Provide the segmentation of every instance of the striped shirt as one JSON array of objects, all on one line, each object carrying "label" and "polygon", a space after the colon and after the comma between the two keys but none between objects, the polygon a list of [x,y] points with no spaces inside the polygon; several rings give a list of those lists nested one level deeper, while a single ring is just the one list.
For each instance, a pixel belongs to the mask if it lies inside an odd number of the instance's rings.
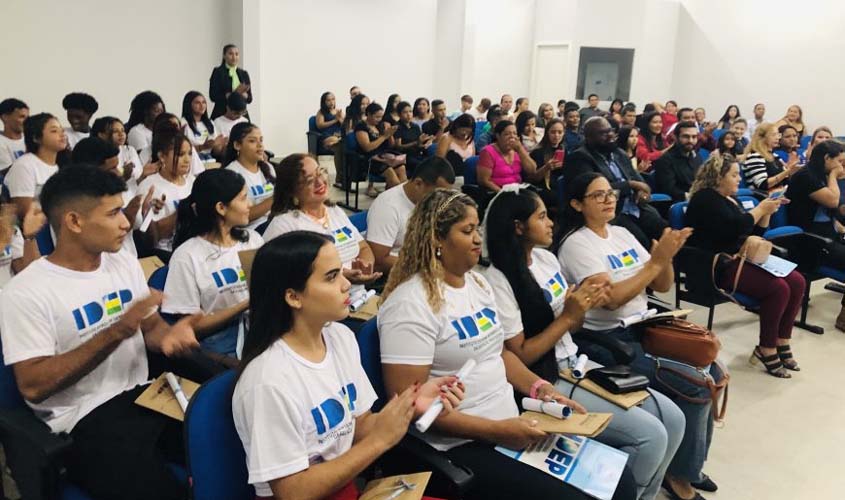
[{"label": "striped shirt", "polygon": [[773,157],[773,161],[767,161],[759,152],[752,152],[746,158],[742,166],[742,173],[746,183],[751,187],[762,190],[769,190],[785,184],[785,180],[777,185],[766,185],[767,179],[780,173],[784,170],[782,163],[777,157]]}]

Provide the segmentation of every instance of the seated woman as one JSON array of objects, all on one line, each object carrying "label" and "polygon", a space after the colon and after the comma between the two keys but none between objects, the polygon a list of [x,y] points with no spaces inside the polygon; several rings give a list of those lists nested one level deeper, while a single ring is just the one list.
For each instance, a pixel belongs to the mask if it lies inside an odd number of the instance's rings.
[{"label": "seated woman", "polygon": [[400,95],[394,93],[389,96],[385,106],[385,111],[383,121],[388,124],[393,125],[397,124],[399,120],[399,114],[397,108],[397,106],[402,100]]},{"label": "seated woman", "polygon": [[[739,166],[734,158],[726,156],[710,158],[699,170],[691,191],[691,196],[686,215],[687,223],[696,231],[689,242],[697,247],[714,252],[737,254],[749,235],[762,233],[768,227],[771,215],[779,209],[786,199],[767,198],[747,212],[734,197],[739,185]],[[789,370],[798,371],[798,364],[793,358],[790,343],[794,320],[800,309],[806,281],[799,272],[795,271],[783,278],[776,277],[759,267],[747,263],[743,268],[735,291],[748,295],[760,302],[759,314],[760,318],[759,345],[754,349],[752,358],[762,361],[768,373],[779,378],[790,378]],[[725,290],[732,291],[739,264],[738,258],[716,269],[717,283]]]},{"label": "seated woman", "polygon": [[203,161],[213,161],[214,157],[222,157],[226,144],[226,138],[217,131],[208,115],[206,98],[199,91],[189,91],[183,98],[182,108],[183,132],[188,138]]},{"label": "seated woman", "polygon": [[397,131],[393,134],[394,142],[392,148],[401,153],[406,155],[407,165],[412,173],[417,165],[425,159],[426,155],[426,150],[431,144],[433,140],[432,136],[422,133],[420,127],[412,121],[413,116],[411,106],[408,102],[400,101],[396,107],[399,117],[397,124]]},{"label": "seated woman", "polygon": [[639,128],[628,126],[621,126],[617,134],[617,146],[625,152],[631,162],[632,166],[638,171],[640,171],[640,165],[650,165],[650,162],[639,162],[636,156],[636,150],[639,140]]},{"label": "seated woman", "polygon": [[655,499],[665,472],[681,441],[685,425],[684,416],[676,404],[655,390],[642,406],[625,410],[586,390],[576,390],[574,385],[558,376],[558,371],[573,368],[579,351],[569,332],[580,329],[586,311],[606,304],[610,285],[603,277],[590,278],[574,291],[563,281],[561,265],[554,254],[546,249],[553,244],[553,223],[542,200],[525,184],[513,190],[507,187],[490,202],[485,219],[484,241],[491,265],[482,271],[493,290],[505,338],[505,347],[515,354],[533,371],[547,380],[554,381],[559,393],[574,395],[576,401],[593,411],[614,413],[608,429],[594,439],[628,452],[630,464],[641,500]]},{"label": "seated woman", "polygon": [[381,455],[403,439],[413,416],[418,416],[437,399],[443,403],[443,415],[450,415],[463,397],[462,383],[454,377],[436,378],[421,386],[410,387],[388,401],[379,413],[369,411],[378,397],[361,365],[358,347],[353,332],[338,322],[348,316],[349,284],[341,272],[341,260],[329,236],[306,231],[295,231],[268,242],[256,253],[251,274],[249,314],[250,329],[245,339],[242,362],[232,398],[232,416],[245,451],[249,483],[255,487],[257,499],[317,498],[331,500],[352,500],[359,497],[354,480]]},{"label": "seated woman", "polygon": [[[398,161],[396,156],[388,151],[393,143],[393,136],[398,128],[396,125],[390,125],[379,131],[379,125],[382,121],[384,112],[380,104],[372,103],[367,106],[365,120],[355,125],[355,135],[360,153],[366,156],[370,162],[370,172],[384,176],[387,188],[391,188],[407,180],[405,164]],[[368,182],[366,194],[370,197],[375,197],[379,194],[375,189],[372,178]]]},{"label": "seated woman", "polygon": [[470,114],[461,114],[450,123],[447,128],[446,133],[442,134],[438,141],[435,155],[445,159],[451,164],[456,176],[463,176],[464,168],[464,162],[469,158],[476,155],[476,150],[474,140],[476,122]]},{"label": "seated woman", "polygon": [[555,112],[553,106],[549,103],[542,103],[538,109],[537,116],[537,127],[538,127],[544,130],[546,129],[546,125],[555,117]]},{"label": "seated woman", "polygon": [[149,243],[155,248],[155,252],[166,264],[173,249],[173,239],[176,223],[176,214],[180,201],[190,195],[195,178],[191,171],[191,157],[192,147],[188,139],[177,128],[167,130],[157,134],[152,146],[152,153],[160,167],[158,172],[146,178],[138,186],[138,193],[149,193],[152,189],[153,207],[152,221],[146,233]]},{"label": "seated woman", "polygon": [[[626,228],[608,224],[614,218],[618,192],[613,190],[604,175],[592,172],[576,177],[567,189],[569,218],[576,228],[563,241],[557,255],[568,283],[583,285],[587,279],[597,276],[612,283],[608,302],[603,307],[590,309],[585,314],[583,329],[591,335],[608,335],[627,343],[634,349],[635,357],[629,366],[650,379],[651,387],[672,399],[685,415],[686,425],[681,443],[664,476],[664,485],[674,499],[702,499],[693,488],[700,488],[715,491],[716,486],[702,471],[712,435],[713,416],[711,398],[706,382],[709,378],[718,383],[723,377],[722,370],[715,362],[708,367],[694,367],[671,359],[646,356],[639,340],[642,332],[636,326],[620,327],[621,319],[644,312],[648,309],[646,287],[664,293],[672,287],[674,276],[672,264],[673,258],[683,245],[692,230],[675,231],[667,229],[648,252]],[[591,360],[605,365],[616,364],[607,350],[593,343],[581,347]],[[666,376],[665,369],[681,372],[683,376]],[[625,265],[614,265],[624,260]]]},{"label": "seated woman", "polygon": [[719,120],[717,124],[718,129],[730,130],[735,120],[736,119],[741,116],[738,106],[733,104],[728,106],[722,116]]},{"label": "seated woman", "polygon": [[[845,176],[845,147],[839,142],[827,140],[815,146],[806,167],[794,175],[785,194],[790,201],[787,210],[788,223],[802,228],[807,232],[821,235],[831,240],[822,256],[822,264],[839,269],[845,268],[845,244],[842,225],[835,222],[842,217],[841,194],[839,179]],[[836,320],[836,328],[845,331],[845,297],[843,297],[842,308]]]},{"label": "seated woman", "polygon": [[536,122],[536,116],[533,112],[526,110],[519,113],[515,120],[515,124],[518,132],[519,132],[521,141],[526,150],[529,152],[536,148],[542,137],[542,132],[538,132]]},{"label": "seated woman", "polygon": [[778,127],[784,125],[790,125],[794,127],[798,134],[799,141],[802,136],[806,134],[806,127],[803,121],[803,112],[800,106],[796,105],[792,105],[788,107],[786,115],[774,124]]},{"label": "seated woman", "polygon": [[419,97],[414,101],[413,110],[413,123],[420,127],[431,118],[430,103],[428,99],[424,97]]},{"label": "seated woman", "polygon": [[[153,151],[153,145],[156,140],[156,136],[161,135],[171,136],[176,133],[181,133],[182,128],[178,118],[173,114],[164,112],[158,115],[154,121],[153,130],[153,142],[148,146],[139,151],[139,160],[145,165],[156,160]],[[190,163],[192,175],[196,176],[205,171],[205,165],[194,147],[188,140],[191,147],[190,154]]]},{"label": "seated woman", "polygon": [[793,156],[785,165],[772,151],[779,145],[780,134],[775,125],[770,123],[763,123],[756,128],[749,144],[745,150],[745,159],[742,166],[742,174],[749,187],[768,192],[786,187],[790,177],[800,169],[797,156]]},{"label": "seated woman", "polygon": [[[584,407],[560,394],[553,385],[532,372],[509,350],[504,349],[504,334],[494,295],[485,278],[471,270],[479,261],[482,244],[475,201],[460,192],[438,188],[417,204],[409,220],[403,248],[382,295],[383,302],[378,315],[382,364],[385,384],[389,393],[400,393],[416,383],[455,373],[471,358],[478,364],[464,382],[467,396],[457,411],[439,417],[422,437],[433,447],[444,452],[454,462],[468,466],[476,476],[467,499],[587,498],[585,494],[537,469],[512,459],[495,450],[496,444],[518,451],[548,436],[536,428],[536,423],[519,417],[514,391],[540,399],[558,401],[584,413]],[[636,498],[630,476],[626,473],[613,498]]]},{"label": "seated woman", "polygon": [[255,230],[266,222],[273,203],[273,197],[275,178],[271,165],[265,161],[265,156],[262,131],[255,125],[250,123],[239,123],[232,128],[223,163],[226,169],[231,170],[241,175],[245,179],[250,203],[248,229]]},{"label": "seated woman", "polygon": [[826,126],[821,126],[814,130],[809,144],[805,152],[805,157],[809,159],[811,156],[812,150],[814,146],[822,142],[834,138],[833,134],[830,128]]},{"label": "seated woman", "polygon": [[153,141],[153,128],[156,117],[166,111],[164,104],[160,96],[156,93],[152,91],[144,91],[135,96],[131,102],[130,107],[130,115],[125,127],[127,134],[127,143],[139,152],[145,148],[149,147]]},{"label": "seated woman", "polygon": [[347,134],[355,131],[355,127],[364,120],[365,112],[371,101],[365,94],[357,94],[351,101],[346,110],[346,117],[343,122],[343,130],[345,134]]},{"label": "seated woman", "polygon": [[61,156],[68,146],[67,136],[58,119],[49,113],[38,113],[27,118],[24,122],[24,138],[27,152],[16,159],[6,173],[3,182],[8,189],[11,201],[15,206],[15,213],[20,221],[27,213],[32,203],[38,201],[43,186],[50,177],[58,172]]},{"label": "seated woman", "polygon": [[780,135],[779,145],[773,152],[784,164],[789,163],[792,157],[797,157],[798,161],[798,166],[803,167],[806,163],[807,159],[800,147],[798,132],[792,125],[782,125],[777,128]]},{"label": "seated woman", "polygon": [[319,133],[322,146],[327,149],[331,149],[337,144],[341,143],[342,124],[344,120],[344,114],[342,110],[336,108],[336,99],[334,94],[330,92],[325,92],[321,95],[320,102],[320,106],[315,116],[316,126]]},{"label": "seated woman", "polygon": [[552,118],[546,122],[546,129],[538,145],[529,155],[537,167],[534,174],[526,175],[524,180],[537,188],[540,196],[554,218],[558,214],[559,202],[555,192],[557,180],[561,175],[565,157],[565,145],[563,140],[565,131],[565,127],[563,121],[557,118]]},{"label": "seated woman", "polygon": [[373,272],[374,260],[372,250],[342,209],[330,201],[327,173],[312,156],[296,153],[284,158],[279,164],[273,203],[271,220],[263,235],[264,241],[269,241],[278,236],[297,230],[304,230],[317,232],[333,238],[343,264],[343,275],[354,284],[353,295],[363,289],[365,284],[371,283],[380,277],[381,273]]},{"label": "seated woman", "polygon": [[662,117],[657,111],[646,114],[642,119],[644,126],[640,131],[636,151],[636,155],[639,165],[638,170],[644,172],[651,171],[652,163],[660,157],[671,146],[664,141],[662,134]]},{"label": "seated woman", "polygon": [[97,137],[117,148],[119,152],[118,157],[118,169],[121,176],[127,183],[127,189],[130,195],[136,193],[138,184],[147,177],[158,171],[159,165],[154,161],[144,164],[141,160],[136,150],[126,144],[127,136],[122,122],[116,117],[107,116],[96,119],[92,125],[91,130],[92,137]]},{"label": "seated woman", "polygon": [[196,178],[189,196],[182,201],[177,211],[176,230],[173,255],[170,260],[161,309],[163,313],[178,315],[202,315],[193,327],[203,349],[227,356],[236,357],[236,346],[241,343],[244,332],[243,313],[248,309],[249,295],[238,252],[258,248],[264,243],[256,232],[245,228],[249,220],[249,202],[245,181],[240,175],[228,169],[214,169],[203,173]]},{"label": "seated woman", "polygon": [[729,155],[737,159],[740,159],[744,153],[740,143],[732,132],[728,131],[723,134],[719,139],[717,145],[717,151],[720,156]]},{"label": "seated woman", "polygon": [[526,176],[535,175],[538,166],[531,158],[520,140],[516,127],[510,120],[502,120],[495,125],[493,136],[494,142],[485,147],[480,153],[477,168],[477,176],[479,185],[488,190],[498,192],[504,185],[522,182],[523,170]]}]

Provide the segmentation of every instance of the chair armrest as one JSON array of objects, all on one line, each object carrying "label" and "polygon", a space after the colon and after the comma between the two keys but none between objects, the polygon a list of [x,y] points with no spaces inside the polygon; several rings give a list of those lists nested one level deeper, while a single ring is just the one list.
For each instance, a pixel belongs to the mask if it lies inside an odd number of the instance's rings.
[{"label": "chair armrest", "polygon": [[[385,455],[382,465],[386,472],[392,474],[406,472],[413,469],[431,471],[433,475],[429,487],[431,494],[449,498],[463,498],[474,480],[474,475],[471,470],[461,465],[453,463],[445,453],[435,449],[411,431],[402,440],[399,444]],[[392,471],[393,466],[401,469]]]},{"label": "chair armrest", "polygon": [[571,335],[574,342],[580,346],[585,343],[591,343],[599,346],[609,351],[617,364],[627,365],[631,363],[635,356],[635,352],[632,346],[620,340],[607,335],[586,333],[587,332],[577,332]]},{"label": "chair armrest", "polygon": [[661,193],[653,193],[651,196],[651,202],[671,202],[672,200],[671,196],[667,194]]},{"label": "chair armrest", "polygon": [[775,239],[784,237],[805,234],[802,228],[795,226],[783,226],[776,228],[767,230],[763,235],[764,238],[771,241]]}]

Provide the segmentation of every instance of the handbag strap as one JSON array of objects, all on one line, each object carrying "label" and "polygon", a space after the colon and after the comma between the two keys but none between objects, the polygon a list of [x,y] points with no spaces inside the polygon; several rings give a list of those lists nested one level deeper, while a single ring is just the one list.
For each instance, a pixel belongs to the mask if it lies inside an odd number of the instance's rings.
[{"label": "handbag strap", "polygon": [[[728,398],[728,384],[730,377],[728,373],[724,371],[722,381],[716,382],[710,377],[705,377],[703,385],[698,378],[689,375],[679,370],[661,365],[658,359],[656,359],[656,365],[655,377],[663,386],[668,388],[683,400],[696,404],[706,404],[708,401],[712,403],[711,411],[716,422],[722,422],[726,414]],[[706,386],[710,392],[710,398],[695,398],[682,393],[664,380],[661,376],[661,370],[665,370],[697,386]],[[723,391],[721,408],[719,404],[718,395],[719,391]]]},{"label": "handbag strap", "polygon": [[[739,253],[733,255],[725,253],[719,253],[713,256],[711,271],[711,277],[715,288],[735,304],[741,305],[734,296],[737,290],[738,284],[746,259],[746,253],[743,248]],[[716,270],[719,260],[722,256],[726,257],[731,261],[739,259],[739,263],[734,277],[732,289],[730,293],[719,286],[716,274]]]}]

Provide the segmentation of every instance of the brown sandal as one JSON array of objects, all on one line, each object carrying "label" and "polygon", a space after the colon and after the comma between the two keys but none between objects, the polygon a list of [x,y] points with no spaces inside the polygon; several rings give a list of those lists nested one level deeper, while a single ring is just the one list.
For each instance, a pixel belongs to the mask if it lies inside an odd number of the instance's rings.
[{"label": "brown sandal", "polygon": [[749,361],[752,365],[756,365],[759,362],[763,364],[768,374],[778,378],[786,379],[791,378],[791,374],[785,369],[778,354],[764,356],[760,350],[759,346],[756,346]]}]

